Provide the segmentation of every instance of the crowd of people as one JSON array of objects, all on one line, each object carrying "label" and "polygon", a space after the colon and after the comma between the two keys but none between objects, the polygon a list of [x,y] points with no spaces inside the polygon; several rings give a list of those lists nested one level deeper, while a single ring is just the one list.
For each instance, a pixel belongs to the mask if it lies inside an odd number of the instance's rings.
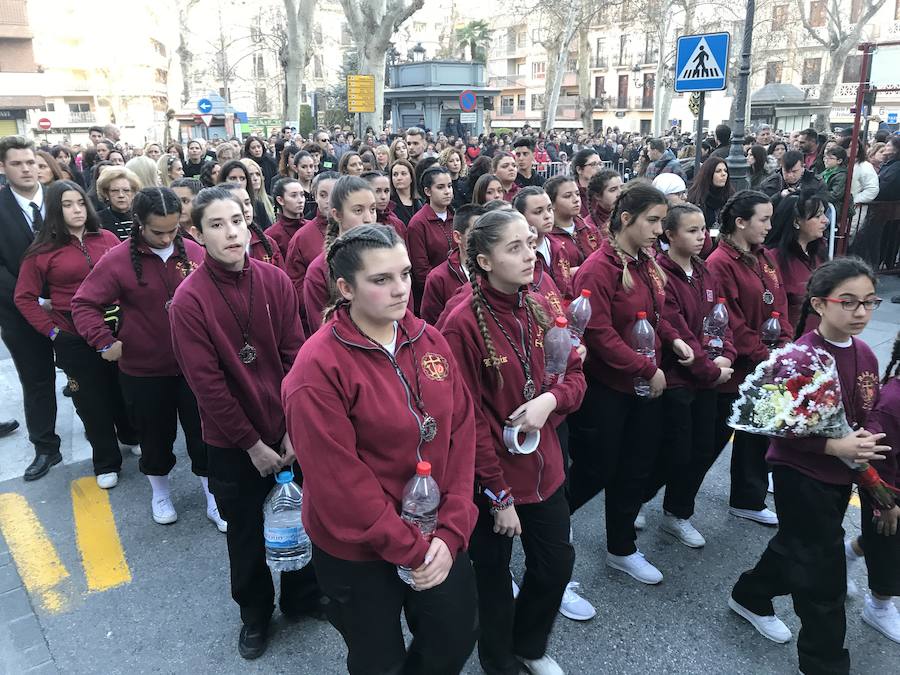
[{"label": "crowd of people", "polygon": [[[0,139],[0,163],[7,185],[0,193],[0,331],[20,377],[28,436],[36,451],[23,479],[39,480],[62,460],[56,426],[55,368],[61,368],[91,449],[98,486],[115,488],[125,452],[134,452],[150,486],[150,517],[163,526],[178,520],[169,484],[179,423],[212,523],[227,536],[232,595],[241,610],[240,655],[252,659],[264,653],[276,594],[265,556],[262,506],[278,471],[291,468],[304,489],[303,522],[314,547],[310,566],[281,574],[279,608],[288,618],[324,614],[345,639],[349,672],[457,673],[475,649],[486,674],[563,672],[546,649],[557,613],[584,622],[597,614],[572,578],[575,557],[571,515],[604,491],[607,565],[645,584],[660,584],[664,573],[640,552],[638,532],[649,526],[641,506],[663,492],[661,530],[691,549],[707,545],[692,521],[705,475],[731,441],[729,514],[777,530],[758,565],[738,578],[727,604],[768,639],[784,644],[793,636],[773,611],[772,597],[790,594],[802,625],[797,644],[802,673],[849,673],[850,659],[844,645],[847,566],[863,556],[870,575],[863,620],[900,643],[900,616],[891,598],[900,594],[900,507],[881,511],[863,501],[861,538],[844,543],[842,525],[855,474],[842,460],[875,462],[886,481],[897,482],[900,439],[900,335],[883,379],[872,351],[858,337],[879,305],[874,268],[856,256],[829,260],[825,236],[842,212],[853,216],[874,200],[900,200],[900,136],[866,145],[846,134],[824,139],[811,130],[783,136],[764,126],[746,140],[752,189],[736,191],[729,177],[730,130],[722,124],[711,140],[618,134],[521,133],[475,137],[410,128],[399,134],[319,129],[305,138],[287,127],[274,137],[129,146],[114,126],[91,129],[91,144],[41,147],[18,135]],[[840,370],[844,406],[856,431],[842,439],[775,441],[728,427],[739,385],[771,352],[759,328],[777,317],[782,345],[794,340],[830,351]],[[442,494],[435,531],[429,539],[400,515],[402,489],[425,461]],[[592,316],[560,373],[547,369],[544,339],[578,297],[588,298]],[[708,352],[703,323],[718,302],[725,302],[730,320],[721,351]],[[631,334],[644,317],[656,336],[652,352],[638,351]],[[524,578],[513,579],[509,567],[515,537],[526,553]],[[848,146],[859,143],[850,199],[845,206]],[[397,618],[402,608],[414,638],[405,646]],[[412,569],[412,588],[399,579],[396,566]],[[698,147],[703,160],[695,176],[693,153]],[[517,433],[535,441],[524,453]],[[777,513],[765,501],[773,488]]]}]

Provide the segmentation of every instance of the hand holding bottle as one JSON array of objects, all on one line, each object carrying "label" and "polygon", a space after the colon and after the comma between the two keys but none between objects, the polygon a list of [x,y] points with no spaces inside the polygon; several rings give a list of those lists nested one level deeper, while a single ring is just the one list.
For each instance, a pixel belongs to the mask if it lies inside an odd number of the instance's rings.
[{"label": "hand holding bottle", "polygon": [[428,590],[441,584],[447,577],[453,564],[453,558],[446,543],[438,537],[434,537],[426,554],[423,565],[412,572],[413,587],[418,591]]}]

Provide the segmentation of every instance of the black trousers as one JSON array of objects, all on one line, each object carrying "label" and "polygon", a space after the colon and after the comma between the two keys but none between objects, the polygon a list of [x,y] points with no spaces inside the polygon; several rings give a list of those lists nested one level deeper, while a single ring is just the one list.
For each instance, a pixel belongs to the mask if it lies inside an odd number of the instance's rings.
[{"label": "black trousers", "polygon": [[[275,481],[274,476],[262,477],[253,465],[247,453],[241,449],[209,446],[208,469],[210,490],[216,499],[220,514],[228,523],[227,542],[231,574],[232,597],[239,606],[242,620],[245,624],[268,624],[274,608],[274,587],[271,573],[265,559],[263,504]],[[312,565],[308,565],[300,570],[281,573],[281,593],[279,603],[282,612],[300,614],[317,609],[320,595]]]},{"label": "black trousers", "polygon": [[180,421],[185,437],[192,472],[199,476],[207,476],[207,449],[202,437],[201,423],[196,400],[183,376],[136,377],[119,372],[119,380],[128,413],[136,428],[142,452],[139,464],[142,474],[153,476],[166,476],[176,464],[173,448],[177,435],[177,426]]},{"label": "black trousers", "polygon": [[881,596],[900,596],[900,532],[894,535],[888,536],[877,533],[873,520],[874,514],[870,505],[865,496],[862,497],[861,520],[862,533],[859,542],[864,552],[870,590],[875,594]]},{"label": "black trousers", "polygon": [[50,339],[40,334],[14,309],[1,309],[0,314],[0,335],[10,354],[17,372],[22,390],[26,425],[30,441],[34,446],[37,454],[54,454],[59,451],[61,441],[55,430],[57,411],[55,384],[55,369],[52,343]]},{"label": "black trousers", "polygon": [[849,652],[844,648],[846,628],[845,606],[846,592],[846,567],[842,523],[849,501],[851,485],[828,485],[786,466],[774,465],[773,470],[776,504],[779,516],[779,531],[771,540],[755,568],[742,574],[732,592],[733,598],[752,612],[766,616],[774,614],[772,597],[790,594],[801,625],[797,643],[800,669],[806,675],[847,674],[850,666]]},{"label": "black trousers", "polygon": [[569,417],[570,447],[573,457],[569,478],[570,507],[573,512],[588,502],[602,490],[606,489],[606,523],[608,552],[614,555],[625,556],[636,552],[634,522],[641,508],[658,454],[661,437],[663,412],[661,399],[648,399],[614,390],[602,384],[589,380],[584,402],[579,410]]},{"label": "black trousers", "polygon": [[[445,581],[427,591],[416,591],[399,579],[395,565],[382,561],[348,561],[334,557],[314,546],[313,565],[323,593],[329,600],[326,611],[330,622],[342,635],[348,650],[347,667],[350,675],[455,675],[461,671],[473,649],[478,635],[478,616],[474,573],[466,551],[459,552]],[[401,609],[405,615],[413,639],[407,651],[400,623]]]},{"label": "black trousers", "polygon": [[79,336],[61,331],[53,342],[57,363],[67,376],[75,408],[84,425],[87,438],[92,448],[95,475],[106,473],[117,473],[121,470],[122,459],[119,442],[130,445],[137,444],[137,435],[127,414],[118,379],[118,369],[115,363],[108,362]]},{"label": "black trousers", "polygon": [[731,458],[731,485],[729,503],[731,507],[752,510],[762,510],[766,506],[765,502],[768,485],[768,466],[765,457],[769,444],[768,437],[732,430],[727,423],[730,416],[733,402],[737,399],[737,394],[720,394],[718,398],[718,412],[716,422],[716,455],[722,452],[733,432],[734,436]]},{"label": "black trousers", "polygon": [[575,552],[569,540],[569,511],[563,488],[559,488],[550,498],[543,502],[515,506],[522,526],[521,542],[525,555],[526,570],[518,599],[513,599],[509,566],[512,553],[513,538],[493,533],[494,519],[485,500],[479,504],[479,515],[470,543],[470,553],[477,583],[481,632],[478,649],[481,666],[488,675],[518,675],[520,665],[515,656],[536,660],[544,655],[561,600],[574,566]]},{"label": "black trousers", "polygon": [[688,519],[694,515],[696,497],[707,473],[719,455],[715,442],[715,428],[717,393],[711,389],[697,390],[681,387],[666,390],[662,395],[663,411],[663,436],[662,449],[655,465],[644,501],[650,501],[665,485],[664,510],[678,518]]}]

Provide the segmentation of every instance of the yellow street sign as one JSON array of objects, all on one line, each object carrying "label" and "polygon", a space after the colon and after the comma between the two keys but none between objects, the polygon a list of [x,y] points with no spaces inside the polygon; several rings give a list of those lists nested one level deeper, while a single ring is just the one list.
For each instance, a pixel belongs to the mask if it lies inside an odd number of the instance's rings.
[{"label": "yellow street sign", "polygon": [[375,112],[375,80],[374,76],[368,75],[347,75],[347,89],[348,113]]}]

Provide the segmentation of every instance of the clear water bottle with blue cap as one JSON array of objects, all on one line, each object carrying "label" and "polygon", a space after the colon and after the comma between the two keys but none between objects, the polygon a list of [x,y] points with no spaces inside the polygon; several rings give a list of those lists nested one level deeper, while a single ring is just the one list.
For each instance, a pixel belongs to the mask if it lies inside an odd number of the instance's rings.
[{"label": "clear water bottle with blue cap", "polygon": [[266,499],[263,507],[264,519],[264,535],[267,565],[274,571],[293,571],[301,569],[309,563],[312,555],[311,543],[302,523],[302,490],[298,484],[293,481],[293,471],[285,470],[276,474],[276,484],[272,489]]}]

